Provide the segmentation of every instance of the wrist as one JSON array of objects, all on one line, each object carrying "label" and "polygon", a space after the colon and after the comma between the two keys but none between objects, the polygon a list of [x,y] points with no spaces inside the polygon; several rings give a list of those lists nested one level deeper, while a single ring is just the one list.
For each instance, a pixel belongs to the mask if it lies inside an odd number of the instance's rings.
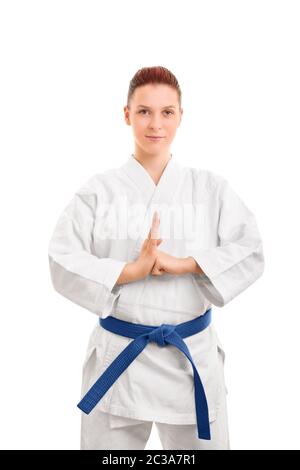
[{"label": "wrist", "polygon": [[131,281],[135,281],[139,279],[140,279],[140,271],[138,263],[135,261],[133,262],[128,263],[127,268],[127,274],[130,280]]},{"label": "wrist", "polygon": [[130,270],[131,268],[131,274],[133,278],[133,280],[138,280],[142,279],[146,276],[144,266],[141,264],[139,259],[135,261],[129,264],[131,264]]},{"label": "wrist", "polygon": [[204,273],[201,268],[193,257],[189,256],[190,257],[182,258],[182,268],[184,273],[204,274]]},{"label": "wrist", "polygon": [[117,285],[132,282],[139,279],[139,274],[135,262],[128,262],[125,266],[118,279],[116,283]]}]

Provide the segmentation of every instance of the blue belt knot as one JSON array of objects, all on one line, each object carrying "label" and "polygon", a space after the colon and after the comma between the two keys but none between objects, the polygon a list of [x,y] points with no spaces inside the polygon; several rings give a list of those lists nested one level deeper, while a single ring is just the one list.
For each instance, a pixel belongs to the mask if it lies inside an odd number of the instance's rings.
[{"label": "blue belt knot", "polygon": [[158,327],[154,329],[149,333],[148,334],[149,340],[156,343],[161,347],[165,346],[169,344],[165,339],[167,336],[174,332],[175,328],[175,325],[167,324],[163,324]]}]

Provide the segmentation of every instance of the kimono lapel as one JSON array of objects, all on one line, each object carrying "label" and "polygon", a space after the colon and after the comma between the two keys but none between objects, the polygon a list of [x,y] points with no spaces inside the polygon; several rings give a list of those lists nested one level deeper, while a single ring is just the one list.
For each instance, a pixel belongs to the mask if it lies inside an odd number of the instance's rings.
[{"label": "kimono lapel", "polygon": [[129,177],[131,181],[139,190],[142,196],[143,203],[148,203],[152,197],[155,190],[156,186],[149,174],[141,164],[135,159],[133,155],[131,155],[128,160],[120,169]]},{"label": "kimono lapel", "polygon": [[144,201],[147,205],[152,204],[167,204],[171,203],[178,188],[182,177],[183,177],[183,169],[179,163],[174,160],[174,156],[172,155],[163,172],[157,185],[154,182],[150,175],[140,162],[136,160],[132,154],[127,161],[121,168],[139,189],[142,195]]},{"label": "kimono lapel", "polygon": [[171,204],[183,178],[185,172],[183,167],[176,161],[172,155],[163,172],[157,185],[154,182],[147,170],[136,160],[132,154],[126,163],[120,168],[131,180],[138,188],[142,196],[143,203],[145,204],[145,209],[143,221],[139,234],[132,252],[133,258],[138,255],[146,235],[149,231],[151,225],[152,217],[154,210],[158,208],[159,210],[159,205]]}]

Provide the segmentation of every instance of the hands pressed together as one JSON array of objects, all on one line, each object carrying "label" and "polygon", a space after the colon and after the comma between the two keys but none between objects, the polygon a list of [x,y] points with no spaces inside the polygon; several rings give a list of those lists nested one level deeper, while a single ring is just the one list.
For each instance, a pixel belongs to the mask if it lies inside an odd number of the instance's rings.
[{"label": "hands pressed together", "polygon": [[162,239],[158,238],[158,233],[160,221],[156,211],[153,216],[152,223],[149,233],[142,246],[139,257],[136,261],[136,265],[137,269],[143,277],[149,274],[157,276],[161,276],[165,273],[174,274],[178,274],[182,273],[182,268],[180,259],[170,255],[158,249],[158,247],[161,243]]},{"label": "hands pressed together", "polygon": [[149,233],[142,246],[139,256],[137,260],[126,265],[119,278],[117,284],[145,278],[146,276],[150,274],[154,276],[161,276],[166,273],[171,274],[176,274],[195,273],[202,274],[203,272],[193,257],[179,258],[168,254],[158,249],[158,247],[161,243],[162,239],[158,238],[158,232],[160,220],[156,211],[153,216],[152,223]]}]

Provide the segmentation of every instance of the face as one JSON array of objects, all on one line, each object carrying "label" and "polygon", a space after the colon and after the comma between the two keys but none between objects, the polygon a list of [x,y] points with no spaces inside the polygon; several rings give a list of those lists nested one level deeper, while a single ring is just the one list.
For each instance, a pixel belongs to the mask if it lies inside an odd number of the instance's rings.
[{"label": "face", "polygon": [[[167,152],[175,136],[176,131],[180,124],[183,111],[179,106],[177,91],[168,85],[162,84],[148,84],[136,88],[129,104],[130,108],[124,106],[125,119],[126,123],[132,126],[136,146],[142,151],[148,154],[161,154]],[[146,136],[159,136],[160,138],[156,139],[152,139]]]}]

